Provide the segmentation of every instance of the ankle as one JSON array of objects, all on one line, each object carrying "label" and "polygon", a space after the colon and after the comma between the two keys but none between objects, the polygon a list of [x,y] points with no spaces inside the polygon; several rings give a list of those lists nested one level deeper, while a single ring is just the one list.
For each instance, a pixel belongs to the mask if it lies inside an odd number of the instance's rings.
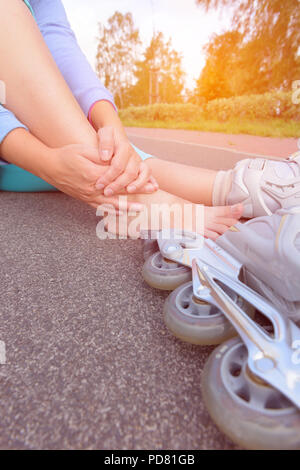
[{"label": "ankle", "polygon": [[217,172],[214,183],[213,187],[212,198],[212,206],[223,206],[227,205],[227,198],[232,186],[233,176],[233,170],[229,170],[225,171],[221,171]]}]

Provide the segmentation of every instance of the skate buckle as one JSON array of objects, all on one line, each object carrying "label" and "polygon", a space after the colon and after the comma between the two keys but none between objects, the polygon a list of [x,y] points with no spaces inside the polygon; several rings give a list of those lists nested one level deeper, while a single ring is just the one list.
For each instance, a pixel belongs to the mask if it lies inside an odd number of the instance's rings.
[{"label": "skate buckle", "polygon": [[[194,295],[199,299],[211,303],[221,310],[228,320],[232,323],[248,350],[248,367],[252,373],[278,390],[300,408],[300,330],[293,322],[282,315],[267,301],[261,296],[245,285],[236,278],[228,273],[215,268],[200,257],[192,261]],[[273,326],[274,332],[272,336],[254,321],[236,304],[227,291],[232,292],[244,299],[269,319]]]},{"label": "skate buckle", "polygon": [[210,264],[212,264],[222,271],[228,272],[233,277],[238,278],[239,275],[242,268],[242,264],[211,240],[205,239],[203,236],[197,235],[191,232],[184,232],[177,230],[172,229],[165,231],[162,230],[160,236],[157,241],[159,246],[160,251],[163,257],[170,260],[192,268],[192,263],[195,258],[200,258]]}]

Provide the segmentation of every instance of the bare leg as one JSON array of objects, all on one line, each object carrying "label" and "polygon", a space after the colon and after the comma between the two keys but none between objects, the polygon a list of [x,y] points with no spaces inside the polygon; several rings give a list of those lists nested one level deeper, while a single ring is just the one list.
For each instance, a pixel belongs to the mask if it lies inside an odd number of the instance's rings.
[{"label": "bare leg", "polygon": [[55,63],[34,19],[25,4],[19,0],[0,0],[0,79],[5,82],[7,91],[6,106],[23,122],[28,126],[30,130],[37,138],[50,147],[58,147],[63,145],[80,143],[97,146],[96,133],[87,120],[67,85]]},{"label": "bare leg", "polygon": [[152,170],[152,172],[162,190],[166,191],[196,204],[204,204],[208,206],[212,206],[212,195],[215,179],[217,172],[213,170],[199,168],[167,161],[155,158],[151,158],[146,161]]},{"label": "bare leg", "polygon": [[[236,206],[214,207],[203,207],[203,211],[201,215],[203,216],[203,226],[198,222],[198,227],[196,224],[196,205],[175,195],[160,190],[155,193],[148,195],[132,195],[128,196],[128,200],[138,202],[144,204],[146,208],[144,219],[139,214],[138,218],[141,222],[140,229],[159,230],[162,228],[176,228],[196,232],[200,226],[201,231],[200,234],[212,239],[216,239],[220,235],[226,232],[229,228],[237,223],[242,214],[243,208],[241,204]],[[125,216],[119,218],[116,230],[124,235],[124,222],[128,226],[136,217],[128,218],[126,214]],[[113,214],[107,218],[108,230],[114,232],[113,228],[115,221]],[[154,204],[159,210],[161,217],[154,220],[152,216]],[[184,218],[184,205],[190,205],[191,210],[188,217]],[[169,222],[167,227],[163,225],[163,218]],[[183,214],[178,217],[172,215],[176,213],[176,209],[180,209],[177,214]],[[170,213],[172,214],[169,220]]]}]

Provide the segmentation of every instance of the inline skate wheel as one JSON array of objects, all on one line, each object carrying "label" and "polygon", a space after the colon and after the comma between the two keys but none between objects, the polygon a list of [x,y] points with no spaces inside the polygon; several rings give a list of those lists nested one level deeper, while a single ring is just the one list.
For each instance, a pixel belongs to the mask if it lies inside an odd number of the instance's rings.
[{"label": "inline skate wheel", "polygon": [[[206,302],[201,301],[195,298],[193,294],[193,285],[191,281],[180,286],[169,295],[164,304],[164,317],[165,323],[169,330],[177,337],[182,340],[193,344],[202,345],[217,345],[236,335],[235,329],[218,308]],[[247,311],[249,316],[254,316],[254,308],[232,293],[228,292],[234,299],[240,307]]]},{"label": "inline skate wheel", "polygon": [[205,366],[202,377],[202,392],[204,400],[210,415],[219,428],[235,443],[246,449],[255,450],[287,450],[300,449],[300,410],[278,391],[262,381],[250,372],[247,365],[248,351],[239,338],[234,338],[219,346],[210,356]]},{"label": "inline skate wheel", "polygon": [[145,261],[142,272],[144,280],[152,287],[163,290],[173,290],[180,285],[192,279],[192,273],[190,268],[164,258],[159,251],[152,255]]}]

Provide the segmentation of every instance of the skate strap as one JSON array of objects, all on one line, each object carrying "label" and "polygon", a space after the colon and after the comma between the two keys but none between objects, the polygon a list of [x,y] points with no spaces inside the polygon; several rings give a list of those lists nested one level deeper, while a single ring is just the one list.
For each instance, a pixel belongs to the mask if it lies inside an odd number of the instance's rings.
[{"label": "skate strap", "polygon": [[[264,184],[263,190],[271,196],[275,197],[277,200],[280,199],[282,200],[288,197],[296,196],[300,190],[300,177],[298,176],[291,178],[286,179],[280,178],[272,167],[269,167],[263,176]],[[300,203],[300,197],[299,200]]]},{"label": "skate strap", "polygon": [[263,171],[264,168],[266,163],[266,160],[261,158],[257,158],[249,161],[248,168],[251,169],[261,171]]},{"label": "skate strap", "polygon": [[265,167],[266,163],[266,159],[257,158],[259,159],[250,160],[248,165],[247,178],[247,182],[246,184],[250,191],[253,209],[253,213],[259,216],[266,215],[271,215],[272,213],[267,206],[264,200],[263,190],[261,186],[261,182],[263,171]]}]

